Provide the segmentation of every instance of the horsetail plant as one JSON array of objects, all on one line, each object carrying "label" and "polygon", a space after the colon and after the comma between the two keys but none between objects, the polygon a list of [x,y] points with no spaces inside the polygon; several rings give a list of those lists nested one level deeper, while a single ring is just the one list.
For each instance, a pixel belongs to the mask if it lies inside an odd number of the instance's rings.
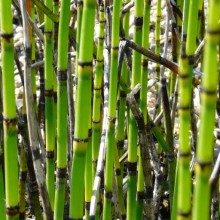
[{"label": "horsetail plant", "polygon": [[105,174],[106,174],[104,182],[105,186],[104,191],[104,198],[103,219],[111,219],[111,201],[112,197],[113,179],[113,171],[114,153],[116,144],[115,137],[115,133],[116,111],[117,100],[118,70],[118,52],[120,24],[120,10],[122,2],[115,0],[113,2],[113,11],[112,24],[111,47],[111,54],[110,73],[109,98],[107,130],[106,151],[106,159]]},{"label": "horsetail plant", "polygon": [[200,124],[199,129],[199,134],[197,148],[196,182],[195,187],[195,191],[193,205],[193,219],[198,220],[209,219],[210,211],[210,190],[209,179],[211,172],[213,157],[213,144],[214,138],[213,134],[215,119],[216,99],[218,79],[218,64],[217,62],[218,48],[220,36],[220,28],[219,21],[220,17],[218,11],[220,11],[220,0],[213,0],[209,2],[207,24],[207,28],[205,38],[204,61],[203,66],[203,70],[204,74],[202,83],[201,106]]},{"label": "horsetail plant", "polygon": [[56,184],[57,186],[55,192],[54,217],[54,219],[61,219],[63,218],[65,198],[66,182],[67,155],[67,80],[68,58],[68,42],[69,30],[70,8],[70,0],[62,0],[61,3],[61,9],[58,38],[58,52],[57,75],[57,156],[56,179]]},{"label": "horsetail plant", "polygon": [[[135,120],[131,112],[130,111],[129,117],[128,140],[128,160],[127,164],[128,172],[128,181],[127,204],[127,218],[128,220],[135,219],[136,217],[136,202],[134,199],[136,195],[136,185],[137,177],[136,179],[137,161],[137,152],[138,136],[138,132]],[[142,0],[140,1],[135,1],[134,22],[134,42],[140,45],[142,44],[142,37],[143,15],[143,11],[144,1]],[[136,84],[140,83],[141,77],[141,54],[136,51],[133,52],[132,65],[132,70],[131,89],[133,89],[136,85]]]},{"label": "horsetail plant", "polygon": [[[45,97],[45,115],[46,149],[46,182],[50,201],[52,209],[53,210],[54,210],[54,206],[55,188],[54,179],[55,163],[54,158],[55,138],[55,129],[51,129],[57,124],[55,123],[54,122],[55,118],[54,117],[54,101],[53,94],[54,96],[53,89],[53,73],[54,75],[53,66],[53,42],[52,38],[53,32],[53,24],[51,20],[46,16],[45,17],[45,29],[44,33],[45,45],[44,55],[45,59],[45,89],[44,93]],[[52,0],[45,0],[45,4],[48,8],[52,10],[53,3]]]},{"label": "horsetail plant", "polygon": [[88,141],[88,133],[89,125],[91,118],[91,104],[92,78],[93,56],[93,46],[94,30],[95,14],[95,10],[96,0],[85,0],[83,7],[83,14],[81,28],[80,45],[79,58],[77,61],[77,66],[78,82],[76,94],[75,125],[74,131],[73,148],[73,155],[71,175],[70,202],[69,217],[75,219],[83,217],[84,185],[85,164]]},{"label": "horsetail plant", "polygon": [[8,220],[14,220],[19,219],[19,209],[18,202],[19,204],[18,191],[18,177],[17,140],[16,117],[16,110],[14,90],[14,56],[13,39],[12,16],[11,1],[5,1],[1,0],[0,3],[0,10],[1,32],[1,43],[2,65],[2,81],[3,109],[4,131],[4,142],[5,180],[6,212],[6,216]]},{"label": "horsetail plant", "polygon": [[[189,24],[183,23],[183,29],[182,42],[180,54],[180,64],[179,83],[180,105],[179,103],[180,126],[180,143],[179,148],[178,181],[178,208],[177,219],[190,219],[191,207],[191,185],[192,185],[190,169],[191,152],[190,133],[189,134],[191,122],[190,124],[191,117],[190,112],[192,97],[192,77],[193,65],[194,61],[193,56],[195,51],[195,47],[197,24],[197,20],[194,15],[198,13],[198,1],[191,1],[189,6],[188,23]],[[187,8],[184,8],[184,16],[187,16]],[[184,7],[188,6],[187,5],[187,1],[185,1]],[[186,49],[185,46],[185,38],[186,40]],[[185,31],[187,26],[187,32]]]}]

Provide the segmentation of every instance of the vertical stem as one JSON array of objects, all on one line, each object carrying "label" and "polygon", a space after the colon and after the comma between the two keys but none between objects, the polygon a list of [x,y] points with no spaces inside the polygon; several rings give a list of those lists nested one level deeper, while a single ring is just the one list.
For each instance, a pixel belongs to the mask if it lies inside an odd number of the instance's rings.
[{"label": "vertical stem", "polygon": [[19,206],[18,205],[19,201],[18,194],[18,163],[17,154],[18,156],[17,147],[17,140],[16,117],[16,110],[14,90],[14,58],[13,37],[12,18],[11,1],[6,1],[2,0],[0,3],[1,39],[2,67],[2,77],[3,99],[3,109],[4,131],[4,150],[5,172],[5,181],[6,203],[6,216],[8,220],[17,219],[19,218],[18,214],[19,210]]}]

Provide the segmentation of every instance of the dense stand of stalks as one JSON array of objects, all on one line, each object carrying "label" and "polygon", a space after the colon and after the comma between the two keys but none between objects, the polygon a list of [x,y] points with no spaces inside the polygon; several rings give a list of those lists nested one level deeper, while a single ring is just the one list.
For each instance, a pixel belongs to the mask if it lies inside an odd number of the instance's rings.
[{"label": "dense stand of stalks", "polygon": [[[157,0],[102,0],[98,1],[92,0],[75,1],[65,0],[20,0],[6,1],[0,0],[0,30],[1,35],[0,66],[0,220],[30,219],[32,214],[37,220],[66,219],[123,219],[166,219],[179,220],[194,219],[199,220],[218,219],[220,215],[219,196],[220,153],[219,148],[219,90],[220,0],[179,0],[173,1]],[[20,25],[23,29],[22,36],[17,37]],[[18,90],[24,91],[20,98]]]}]

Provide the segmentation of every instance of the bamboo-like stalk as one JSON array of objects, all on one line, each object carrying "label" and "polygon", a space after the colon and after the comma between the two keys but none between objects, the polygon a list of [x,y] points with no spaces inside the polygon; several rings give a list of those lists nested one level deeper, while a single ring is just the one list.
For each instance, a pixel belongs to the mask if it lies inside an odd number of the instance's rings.
[{"label": "bamboo-like stalk", "polygon": [[75,219],[84,217],[83,216],[84,178],[86,153],[88,141],[88,134],[89,122],[91,119],[91,87],[93,59],[93,41],[94,33],[95,11],[95,0],[84,0],[83,13],[81,28],[80,45],[79,58],[77,62],[77,67],[78,81],[76,97],[75,124],[73,146],[73,157],[71,175],[70,202],[70,208],[69,217]]},{"label": "bamboo-like stalk", "polygon": [[199,135],[197,149],[197,156],[196,179],[195,192],[194,196],[193,209],[193,219],[198,220],[209,219],[210,209],[210,186],[208,182],[211,172],[213,157],[213,140],[214,142],[213,132],[215,121],[216,97],[217,91],[218,77],[218,67],[217,58],[218,52],[217,48],[219,44],[219,39],[220,35],[219,32],[220,28],[219,25],[219,21],[220,17],[218,12],[220,9],[220,4],[219,0],[213,0],[209,2],[207,26],[205,40],[204,59],[203,68],[204,76],[203,74],[201,101],[201,110],[199,131]]},{"label": "bamboo-like stalk", "polygon": [[[128,169],[128,180],[127,203],[127,218],[128,220],[135,219],[136,217],[136,201],[134,200],[136,193],[136,183],[137,179],[136,175],[137,165],[137,150],[138,132],[135,120],[131,112],[129,115],[128,144],[128,159],[127,163]],[[134,42],[140,45],[142,44],[142,37],[143,15],[143,11],[144,1],[142,0],[140,1],[135,1],[134,22]],[[133,52],[132,65],[132,72],[131,89],[133,89],[141,80],[141,54],[136,51]]]},{"label": "bamboo-like stalk", "polygon": [[[197,20],[194,15],[198,13],[198,1],[191,1],[189,7],[189,13],[187,7],[188,2],[185,0],[184,11],[184,19],[188,20],[188,24],[184,23],[183,28],[182,42],[180,54],[180,62],[179,85],[179,91],[180,101],[179,108],[180,122],[180,126],[179,141],[180,139],[179,149],[178,184],[178,214],[177,219],[190,219],[191,211],[191,185],[192,183],[190,169],[191,152],[190,135],[189,131],[190,131],[191,120],[190,111],[192,95],[192,73],[194,60],[193,55],[195,51],[195,47],[197,24]],[[186,49],[185,46],[185,39],[186,41]],[[190,17],[185,17],[188,15]]]},{"label": "bamboo-like stalk", "polygon": [[12,18],[11,1],[0,1],[0,5],[1,37],[2,37],[1,42],[2,66],[2,79],[3,109],[4,131],[4,150],[5,172],[5,185],[6,207],[6,218],[12,220],[19,219],[18,212],[19,214],[19,209],[18,202],[19,204],[18,191],[18,175],[17,142],[16,115],[16,110],[14,90],[14,58],[13,37]]},{"label": "bamboo-like stalk", "polygon": [[68,42],[69,30],[70,8],[70,0],[62,0],[61,3],[61,8],[58,38],[58,53],[57,76],[57,156],[56,179],[56,184],[57,186],[55,192],[54,217],[54,219],[61,219],[63,218],[65,198],[66,182],[67,155],[67,80],[68,58]]},{"label": "bamboo-like stalk", "polygon": [[[2,90],[0,90],[0,217],[2,220],[6,220],[5,199],[4,182],[3,173],[4,155],[3,151],[4,147],[4,141],[3,124],[3,116],[2,111],[3,113],[2,93]],[[0,85],[2,88],[2,70],[0,67]]]},{"label": "bamboo-like stalk", "polygon": [[[52,209],[53,211],[54,209],[55,186],[54,182],[55,178],[54,179],[55,163],[54,159],[55,137],[55,129],[53,129],[56,124],[55,122],[54,124],[54,101],[53,94],[54,96],[53,89],[53,73],[54,75],[53,66],[53,42],[52,38],[53,32],[53,24],[51,20],[50,20],[46,15],[44,19],[45,21],[45,29],[44,34],[45,48],[44,52],[45,62],[45,69],[44,73],[45,77],[45,89],[44,93],[45,97],[45,116],[46,150],[46,182],[50,201]],[[53,2],[52,0],[46,0],[45,5],[51,10],[52,10]]]},{"label": "bamboo-like stalk", "polygon": [[93,178],[95,177],[97,160],[98,158],[99,149],[101,136],[101,122],[102,124],[101,117],[101,110],[102,96],[101,98],[102,92],[102,86],[104,66],[103,48],[104,44],[104,38],[105,32],[104,34],[105,23],[104,10],[104,6],[103,2],[102,2],[99,7],[99,30],[98,43],[97,50],[96,67],[94,83],[93,105],[92,126],[92,150],[93,174]]},{"label": "bamboo-like stalk", "polygon": [[113,0],[113,11],[112,24],[111,47],[111,61],[110,66],[109,97],[108,120],[107,136],[106,149],[106,156],[105,179],[105,185],[104,200],[103,219],[111,219],[111,201],[112,197],[113,179],[113,172],[114,152],[116,143],[115,138],[115,130],[116,112],[116,108],[118,77],[118,56],[119,34],[120,28],[119,30],[120,20],[120,10],[122,1]]}]

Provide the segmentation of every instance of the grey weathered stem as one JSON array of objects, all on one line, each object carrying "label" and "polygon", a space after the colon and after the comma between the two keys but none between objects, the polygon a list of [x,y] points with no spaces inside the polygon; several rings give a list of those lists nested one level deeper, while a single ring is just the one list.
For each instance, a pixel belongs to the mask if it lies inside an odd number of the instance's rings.
[{"label": "grey weathered stem", "polygon": [[24,82],[25,96],[27,112],[27,116],[28,128],[30,143],[31,150],[34,163],[34,168],[38,185],[42,199],[43,203],[43,207],[45,214],[47,220],[52,220],[53,218],[51,206],[49,200],[48,193],[46,187],[45,180],[45,176],[41,161],[41,155],[39,147],[40,143],[39,139],[38,128],[35,110],[34,109],[34,102],[32,90],[31,75],[31,49],[30,45],[28,27],[26,7],[26,2],[25,0],[21,0],[20,2],[21,4],[21,8],[23,24],[24,34],[24,52],[25,56],[24,69]]}]

